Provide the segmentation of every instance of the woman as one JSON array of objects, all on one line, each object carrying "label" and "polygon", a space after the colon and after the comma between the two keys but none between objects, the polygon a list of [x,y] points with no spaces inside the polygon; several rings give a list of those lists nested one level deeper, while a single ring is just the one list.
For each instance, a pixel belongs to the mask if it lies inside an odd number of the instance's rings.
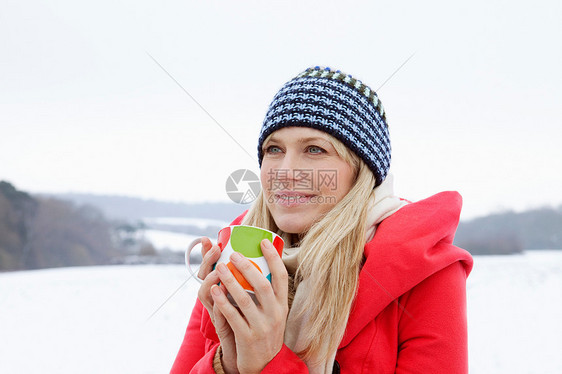
[{"label": "woman", "polygon": [[[404,201],[393,194],[392,180],[388,173],[391,155],[385,112],[375,92],[355,78],[339,71],[316,67],[308,69],[282,87],[271,104],[262,127],[258,145],[262,190],[250,210],[234,220],[232,224],[244,224],[262,227],[278,233],[285,239],[285,248],[281,259],[266,240],[261,247],[272,273],[271,283],[241,255],[230,259],[254,288],[259,303],[254,303],[223,264],[211,269],[221,253],[207,238],[203,242],[204,258],[199,273],[203,283],[172,373],[439,373],[467,373],[466,279],[472,267],[472,259],[467,252],[452,245],[461,207],[461,196],[455,192],[444,192],[416,203]],[[227,300],[227,293],[236,301],[238,309]]]}]

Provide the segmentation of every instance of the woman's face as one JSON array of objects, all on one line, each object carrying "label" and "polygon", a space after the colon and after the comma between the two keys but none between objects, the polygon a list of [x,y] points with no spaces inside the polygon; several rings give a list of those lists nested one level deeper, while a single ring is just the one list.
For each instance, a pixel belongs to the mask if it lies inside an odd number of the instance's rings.
[{"label": "woman's face", "polygon": [[328,139],[328,135],[322,131],[305,127],[286,127],[274,132],[267,142],[263,144],[263,157],[261,169],[261,182],[267,205],[278,227],[284,232],[298,234],[305,234],[310,227],[332,208],[348,193],[352,186],[355,178],[353,168],[338,155],[334,147]]}]

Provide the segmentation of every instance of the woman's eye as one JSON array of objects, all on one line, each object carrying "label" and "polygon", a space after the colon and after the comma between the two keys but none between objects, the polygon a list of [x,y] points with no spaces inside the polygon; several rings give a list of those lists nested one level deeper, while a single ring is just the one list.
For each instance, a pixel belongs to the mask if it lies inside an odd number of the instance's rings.
[{"label": "woman's eye", "polygon": [[316,154],[323,153],[326,151],[322,148],[317,146],[310,146],[309,148],[308,146],[308,151],[311,153]]},{"label": "woman's eye", "polygon": [[267,152],[265,153],[277,153],[281,152],[281,149],[279,147],[275,146],[268,146],[265,151]]}]

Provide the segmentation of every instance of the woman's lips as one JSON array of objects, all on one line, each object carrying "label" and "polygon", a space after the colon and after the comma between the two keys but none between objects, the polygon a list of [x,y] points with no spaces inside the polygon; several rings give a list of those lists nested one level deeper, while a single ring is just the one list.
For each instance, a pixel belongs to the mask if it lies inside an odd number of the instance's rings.
[{"label": "woman's lips", "polygon": [[275,203],[282,206],[290,207],[297,206],[309,203],[310,201],[315,195],[300,193],[302,192],[288,191],[281,191],[274,193]]}]

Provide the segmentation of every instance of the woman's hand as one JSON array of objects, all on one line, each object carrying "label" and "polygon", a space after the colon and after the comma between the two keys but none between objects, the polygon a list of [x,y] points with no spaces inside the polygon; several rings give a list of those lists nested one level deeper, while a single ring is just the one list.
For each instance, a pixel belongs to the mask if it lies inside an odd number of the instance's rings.
[{"label": "woman's hand", "polygon": [[236,347],[234,339],[234,335],[232,331],[222,315],[216,316],[213,299],[210,292],[211,287],[219,282],[219,278],[216,271],[211,270],[220,257],[221,251],[218,245],[213,245],[209,238],[203,237],[201,241],[203,259],[197,276],[204,281],[203,282],[198,292],[198,298],[207,310],[210,316],[220,341],[223,355],[222,361],[225,372],[229,374],[238,372],[236,366]]},{"label": "woman's hand", "polygon": [[[259,305],[255,303],[224,264],[218,264],[216,270],[211,273],[213,278],[217,275],[222,286],[213,284],[210,289],[214,305],[214,318],[218,336],[224,335],[228,342],[233,335],[235,343],[236,366],[240,373],[259,373],[277,354],[282,348],[288,308],[287,296],[288,288],[288,277],[286,269],[280,257],[270,241],[264,239],[261,243],[262,251],[270,269],[272,277],[271,283],[242,255],[235,253],[231,256],[230,260],[254,289]],[[227,291],[231,295],[238,307],[233,306],[226,296]],[[223,365],[227,371],[226,353],[223,345]]]},{"label": "woman's hand", "polygon": [[213,301],[210,294],[211,286],[218,283],[219,279],[215,272],[211,270],[220,257],[221,251],[218,245],[213,245],[209,238],[204,237],[201,239],[202,249],[202,254],[203,258],[197,275],[199,279],[204,280],[198,292],[198,297],[209,313],[212,319]]}]

